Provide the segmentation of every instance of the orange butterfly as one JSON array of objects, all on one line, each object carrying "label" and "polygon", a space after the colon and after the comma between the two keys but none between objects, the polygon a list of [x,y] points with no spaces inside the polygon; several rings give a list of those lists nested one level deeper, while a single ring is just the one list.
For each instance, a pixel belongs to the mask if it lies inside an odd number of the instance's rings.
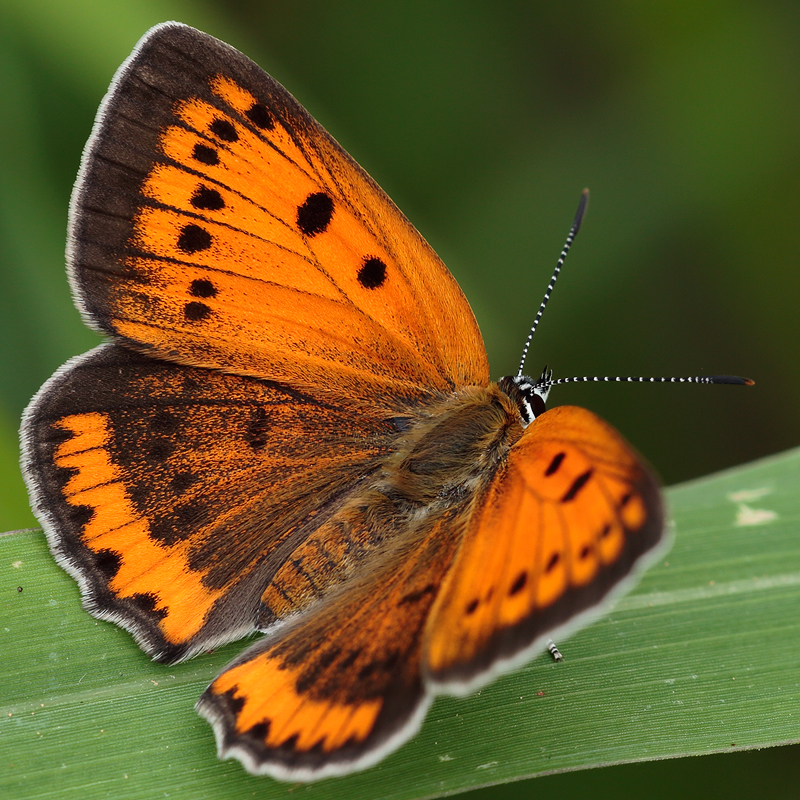
[{"label": "orange butterfly", "polygon": [[543,411],[552,378],[507,377],[492,384],[482,338],[468,303],[446,267],[382,191],[282,87],[236,50],[187,26],[168,22],[149,31],[119,70],[101,106],[73,194],[68,247],[69,279],[85,321],[112,340],[68,363],[43,386],[25,413],[22,429],[24,475],[55,558],[78,581],[89,612],[125,627],[152,658],[171,663],[258,631],[271,632],[224,669],[199,700],[198,710],[214,727],[221,756],[236,756],[249,771],[296,781],[343,773],[373,764],[414,734],[436,693],[464,694],[543,649],[551,633],[584,618],[663,540],[664,514],[655,477],[621,436],[588,410],[565,406]]}]

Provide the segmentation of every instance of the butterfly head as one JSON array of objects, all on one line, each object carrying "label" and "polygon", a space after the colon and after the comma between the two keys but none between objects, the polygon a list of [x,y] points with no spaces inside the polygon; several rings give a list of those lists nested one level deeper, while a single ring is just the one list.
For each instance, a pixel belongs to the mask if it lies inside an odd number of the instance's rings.
[{"label": "butterfly head", "polygon": [[500,388],[516,402],[524,427],[531,423],[534,419],[544,413],[546,409],[546,403],[552,383],[552,371],[546,365],[539,379],[533,379],[527,376],[520,374],[513,376],[506,376],[499,381]]}]

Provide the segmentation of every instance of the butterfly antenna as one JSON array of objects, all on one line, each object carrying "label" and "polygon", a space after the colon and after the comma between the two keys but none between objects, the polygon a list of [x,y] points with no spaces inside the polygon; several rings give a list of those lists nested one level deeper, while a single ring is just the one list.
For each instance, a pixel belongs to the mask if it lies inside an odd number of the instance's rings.
[{"label": "butterfly antenna", "polygon": [[657,383],[685,383],[746,385],[750,386],[756,384],[753,380],[736,376],[720,375],[710,376],[676,377],[640,377],[622,376],[568,377],[554,380],[547,378],[538,380],[536,385],[542,389],[548,389],[554,386],[568,383],[591,382],[624,382]]},{"label": "butterfly antenna", "polygon": [[527,355],[533,336],[553,290],[554,286],[570,248],[579,230],[588,204],[589,192],[587,187],[582,193],[577,211],[558,261],[530,330],[524,346],[517,376],[522,376]]}]

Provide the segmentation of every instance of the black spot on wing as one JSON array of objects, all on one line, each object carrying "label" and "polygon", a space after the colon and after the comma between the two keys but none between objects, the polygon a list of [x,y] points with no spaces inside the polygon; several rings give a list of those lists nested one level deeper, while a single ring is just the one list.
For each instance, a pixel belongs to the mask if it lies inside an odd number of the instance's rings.
[{"label": "black spot on wing", "polygon": [[211,281],[207,279],[196,279],[192,281],[190,288],[190,294],[195,297],[208,298],[213,298],[218,294],[217,289]]},{"label": "black spot on wing", "polygon": [[374,257],[368,257],[359,270],[358,275],[358,280],[362,287],[369,289],[376,289],[383,285],[386,279],[387,267],[381,259]]},{"label": "black spot on wing", "polygon": [[268,439],[268,435],[271,425],[267,413],[263,407],[259,406],[254,408],[247,425],[245,436],[245,440],[250,448],[257,451],[266,446]]},{"label": "black spot on wing", "polygon": [[190,202],[193,207],[202,210],[220,210],[226,206],[223,199],[218,190],[203,186],[199,186],[192,195]]},{"label": "black spot on wing", "polygon": [[325,231],[330,223],[333,212],[333,202],[329,195],[323,192],[317,192],[309,195],[297,211],[297,226],[302,233],[308,236],[313,236]]},{"label": "black spot on wing", "polygon": [[265,742],[269,733],[269,721],[263,721],[255,724],[248,729],[245,733],[246,737],[251,737],[260,742]]},{"label": "black spot on wing", "polygon": [[[326,644],[321,652],[315,653],[313,657],[309,656],[303,665],[301,674],[296,683],[296,689],[300,692],[305,692],[315,686],[320,679],[324,679],[324,672],[334,664],[341,654],[341,649],[334,645]],[[357,658],[358,653],[354,654]]]},{"label": "black spot on wing", "polygon": [[509,590],[508,595],[511,597],[517,594],[524,588],[527,583],[528,577],[527,571],[522,571],[515,580]]},{"label": "black spot on wing", "polygon": [[147,457],[150,462],[159,464],[164,462],[173,453],[175,445],[170,439],[164,438],[159,438],[148,443],[147,450]]},{"label": "black spot on wing", "polygon": [[150,429],[157,433],[164,434],[173,433],[179,426],[179,422],[171,410],[166,408],[157,409],[150,417],[149,424]]},{"label": "black spot on wing", "polygon": [[398,605],[414,604],[427,595],[435,594],[436,586],[431,583],[418,590],[410,592],[402,597],[399,601]]},{"label": "black spot on wing", "polygon": [[378,668],[379,664],[375,662],[369,662],[363,667],[359,670],[358,677],[361,681],[368,679]]},{"label": "black spot on wing", "polygon": [[69,519],[75,529],[83,529],[93,519],[95,512],[93,507],[86,505],[70,506],[67,511]]},{"label": "black spot on wing", "polygon": [[239,694],[239,689],[238,685],[236,685],[228,690],[224,695],[227,699],[231,710],[235,715],[239,715],[243,709],[245,704],[245,697]]},{"label": "black spot on wing", "polygon": [[245,112],[245,116],[258,128],[266,130],[272,130],[274,126],[274,121],[271,114],[265,106],[259,103],[255,103]]},{"label": "black spot on wing", "polygon": [[196,483],[198,479],[196,475],[190,472],[175,472],[170,479],[170,485],[172,492],[180,495],[187,491],[190,487]]},{"label": "black spot on wing", "polygon": [[593,474],[593,469],[590,468],[575,478],[575,479],[570,487],[561,499],[561,502],[569,502],[573,500],[590,479]]},{"label": "black spot on wing", "polygon": [[149,521],[149,536],[155,541],[168,547],[189,539],[208,523],[210,516],[208,508],[200,501],[192,500],[174,508],[170,512],[158,516]]},{"label": "black spot on wing", "polygon": [[138,610],[158,619],[162,619],[166,617],[168,613],[166,609],[157,609],[158,599],[156,595],[148,592],[149,593],[138,593],[131,596],[130,601]]},{"label": "black spot on wing", "polygon": [[207,249],[212,245],[212,237],[210,233],[200,226],[193,223],[189,223],[183,227],[179,236],[177,244],[178,248],[184,253],[191,254]]},{"label": "black spot on wing", "polygon": [[186,304],[184,308],[184,314],[186,319],[191,322],[198,322],[207,318],[211,313],[210,307],[204,303],[193,301]]},{"label": "black spot on wing", "polygon": [[556,473],[560,467],[566,455],[566,453],[562,451],[555,456],[553,458],[545,472],[545,476],[550,476]]},{"label": "black spot on wing", "polygon": [[355,662],[361,654],[361,650],[360,648],[352,650],[341,660],[337,666],[337,669],[341,672],[346,672]]},{"label": "black spot on wing", "polygon": [[194,145],[192,155],[195,160],[205,165],[213,166],[219,164],[219,156],[216,149],[200,143]]},{"label": "black spot on wing", "polygon": [[237,141],[239,137],[233,124],[227,120],[219,118],[215,118],[209,126],[210,131],[218,138],[226,142],[233,142]]},{"label": "black spot on wing", "polygon": [[116,575],[122,563],[122,558],[118,552],[108,549],[104,549],[96,552],[93,556],[95,566],[103,575],[106,581],[111,581]]},{"label": "black spot on wing", "polygon": [[340,648],[330,645],[319,655],[315,663],[321,670],[329,667],[339,656],[341,652]]}]

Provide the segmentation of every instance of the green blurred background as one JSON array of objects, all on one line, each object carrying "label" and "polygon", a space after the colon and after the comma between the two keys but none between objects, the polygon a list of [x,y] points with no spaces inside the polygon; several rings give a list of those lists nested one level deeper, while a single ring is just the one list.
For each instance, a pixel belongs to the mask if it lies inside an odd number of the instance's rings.
[{"label": "green blurred background", "polygon": [[[477,0],[224,2],[0,0],[0,276],[0,531],[35,525],[17,467],[18,416],[33,393],[62,362],[96,343],[72,306],[62,265],[67,207],[84,142],[111,75],[148,27],[166,19],[180,19],[236,45],[278,78],[381,184],[443,257],[471,301],[486,340],[494,378],[512,372],[584,185],[592,188],[591,208],[532,349],[527,371],[537,376],[545,361],[560,375],[643,375],[742,374],[756,379],[756,388],[604,385],[570,386],[553,390],[552,402],[587,405],[617,426],[672,484],[795,446],[800,441],[798,352],[800,116],[800,5],[796,2],[525,2]],[[800,776],[800,747],[630,766],[545,778],[476,793],[475,797],[526,797],[541,793],[593,798],[753,796],[796,798]]]}]

